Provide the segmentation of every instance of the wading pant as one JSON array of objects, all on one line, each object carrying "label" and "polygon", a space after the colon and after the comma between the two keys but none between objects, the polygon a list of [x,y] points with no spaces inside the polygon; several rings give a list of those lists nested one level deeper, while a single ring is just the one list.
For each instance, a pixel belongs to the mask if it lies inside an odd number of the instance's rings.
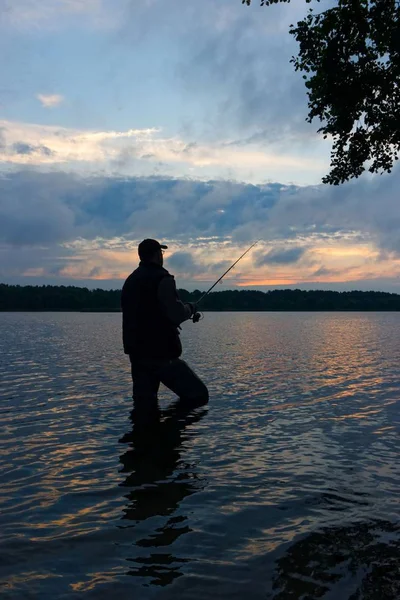
[{"label": "wading pant", "polygon": [[152,404],[157,402],[157,395],[160,383],[162,383],[171,390],[184,402],[190,404],[203,404],[208,402],[208,390],[205,385],[184,360],[180,359],[157,361],[138,361],[130,356],[133,385],[133,397],[135,404],[144,402]]}]

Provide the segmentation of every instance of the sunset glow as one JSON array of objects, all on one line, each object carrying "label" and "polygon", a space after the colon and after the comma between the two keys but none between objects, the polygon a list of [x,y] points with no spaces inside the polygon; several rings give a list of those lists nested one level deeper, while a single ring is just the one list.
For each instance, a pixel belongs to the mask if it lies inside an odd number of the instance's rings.
[{"label": "sunset glow", "polygon": [[209,287],[256,239],[261,241],[216,289],[289,287],[399,290],[400,259],[398,183],[400,169],[385,177],[367,175],[340,187],[321,186],[321,177],[328,172],[331,140],[319,137],[316,124],[306,123],[307,97],[303,81],[290,62],[297,46],[287,32],[291,22],[303,15],[302,3],[269,7],[268,19],[261,18],[262,9],[245,10],[240,2],[205,0],[199,5],[176,0],[167,5],[159,0],[145,3],[122,2],[119,9],[109,0],[20,1],[1,11],[0,28],[8,59],[4,64],[0,98],[0,280],[7,283],[82,285],[90,287],[120,288],[125,277],[138,264],[137,244],[148,236],[168,243],[165,265],[175,276],[178,286],[190,289]]}]

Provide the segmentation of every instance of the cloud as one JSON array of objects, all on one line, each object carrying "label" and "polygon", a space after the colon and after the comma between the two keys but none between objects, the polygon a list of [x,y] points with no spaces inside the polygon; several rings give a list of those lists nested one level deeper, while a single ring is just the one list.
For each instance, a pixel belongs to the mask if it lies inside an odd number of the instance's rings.
[{"label": "cloud", "polygon": [[41,145],[36,146],[22,142],[17,142],[12,145],[13,152],[18,155],[30,155],[38,153],[40,155],[48,157],[54,155],[51,149],[45,146],[39,146]]},{"label": "cloud", "polygon": [[328,269],[322,266],[316,270],[313,274],[316,277],[330,276],[336,274],[338,274],[338,271],[334,269]]},{"label": "cloud", "polygon": [[[178,137],[165,137],[158,128],[134,129],[123,131],[78,130],[62,127],[4,121],[0,121],[7,146],[0,150],[0,160],[15,164],[67,166],[77,172],[82,171],[98,173],[101,168],[110,174],[128,174],[134,169],[140,175],[148,175],[160,172],[160,163],[165,166],[161,172],[168,175],[178,173],[192,177],[208,179],[228,173],[245,174],[249,177],[258,180],[266,175],[279,174],[283,176],[289,172],[300,177],[312,175],[313,180],[325,172],[325,161],[297,155],[270,153],[257,148],[230,147],[224,143],[214,144],[189,143]],[[23,144],[37,151],[25,152],[16,151]]]},{"label": "cloud", "polygon": [[187,275],[192,276],[202,271],[202,268],[198,265],[195,262],[192,254],[188,252],[178,251],[168,257],[167,262],[168,268],[177,269],[181,275]]},{"label": "cloud", "polygon": [[[13,246],[39,246],[45,244],[62,242],[74,236],[74,222],[75,218],[73,210],[60,197],[60,187],[63,178],[59,178],[57,182],[48,177],[45,184],[33,174],[27,174],[16,176],[12,176],[0,179],[0,242]],[[58,187],[57,193],[54,193],[54,186]]]},{"label": "cloud", "polygon": [[[345,244],[350,248],[372,245],[391,254],[400,248],[400,234],[396,224],[400,218],[400,207],[397,200],[398,171],[389,177],[391,184],[384,178],[376,178],[370,183],[362,181],[342,187],[340,191],[322,186],[306,188],[276,184],[255,185],[225,181],[205,181],[159,177],[107,177],[103,176],[83,177],[70,173],[31,170],[11,172],[0,178],[0,205],[8,214],[13,213],[18,221],[27,223],[25,213],[49,213],[57,207],[61,210],[67,209],[73,216],[74,228],[70,235],[90,239],[100,237],[129,236],[133,239],[148,236],[179,240],[184,243],[206,237],[205,245],[209,248],[212,237],[218,242],[228,239],[239,245],[247,245],[259,238],[269,245],[264,250],[268,260],[284,263],[298,258],[309,240],[335,255],[339,241],[343,254]],[[1,226],[4,220],[0,222],[0,230],[9,236],[11,229]],[[20,148],[20,151],[31,152],[32,148]]]},{"label": "cloud", "polygon": [[[260,9],[257,5],[248,10],[239,0],[203,0],[200,5],[181,0],[166,3],[159,0],[138,2],[123,0],[117,3],[107,0],[7,0],[6,25],[34,28],[48,26],[63,28],[72,24],[76,27],[92,25],[97,20],[107,21],[117,32],[104,38],[107,48],[106,60],[96,61],[115,71],[130,72],[131,65],[126,63],[126,69],[109,61],[116,48],[121,49],[121,56],[129,62],[132,49],[138,54],[148,56],[149,68],[156,68],[151,74],[161,89],[174,88],[182,118],[173,112],[177,109],[169,104],[170,98],[165,101],[166,110],[182,125],[177,147],[173,136],[168,136],[163,152],[154,153],[154,161],[167,162],[174,175],[188,175],[207,178],[221,176],[256,182],[282,179],[282,173],[288,174],[285,180],[307,183],[318,181],[326,171],[329,145],[317,138],[313,129],[305,120],[307,109],[306,91],[300,75],[295,73],[289,60],[296,51],[296,44],[288,33],[289,24],[305,13],[304,3]],[[128,157],[127,169],[135,167],[138,159],[144,161],[153,153],[147,148],[140,154],[125,145],[121,150],[107,156],[116,165]],[[59,95],[39,93],[45,107],[54,106]],[[166,70],[156,57],[165,54],[171,55],[171,68]],[[192,122],[193,135],[183,135],[184,126],[187,121]],[[126,80],[121,77],[124,87],[114,97],[125,96]],[[159,119],[167,124],[169,118],[161,109]],[[47,82],[46,90],[59,89]],[[303,149],[306,145],[309,160],[305,160]],[[217,167],[224,170],[224,174],[213,172]],[[99,75],[98,65],[94,70],[96,81]],[[148,74],[147,70],[142,76],[144,84]],[[139,174],[150,174],[149,167]],[[195,168],[195,173],[189,173],[188,168]],[[96,110],[108,111],[109,107]],[[175,150],[177,158],[171,158]]]},{"label": "cloud", "polygon": [[400,175],[398,171],[385,178],[364,179],[342,187],[340,193],[324,186],[304,188],[279,184],[254,185],[224,181],[205,181],[159,177],[80,177],[71,173],[30,171],[11,171],[0,176],[0,242],[3,279],[19,276],[49,278],[57,276],[62,280],[86,281],[91,278],[105,281],[121,279],[132,269],[137,259],[137,243],[147,236],[167,241],[166,266],[179,276],[179,285],[209,287],[257,237],[262,241],[226,276],[225,285],[243,287],[305,284],[313,281],[338,286],[340,281],[394,281],[400,273],[400,238],[395,225],[400,217],[397,192]]},{"label": "cloud", "polygon": [[[107,0],[17,0],[1,0],[0,7],[0,14],[4,24],[22,30],[35,27],[50,29],[61,29],[73,22],[79,25],[83,24],[98,28],[106,29],[115,28],[121,22]],[[123,5],[128,3],[121,0]]]},{"label": "cloud", "polygon": [[[220,138],[232,137],[229,143],[233,146],[244,146],[256,143],[282,151],[288,143],[297,148],[307,147],[308,154],[317,158],[322,154],[328,158],[330,145],[319,138],[316,133],[317,127],[304,122],[308,113],[306,89],[301,75],[295,72],[290,60],[298,51],[296,42],[289,34],[289,25],[305,15],[306,9],[304,3],[274,6],[264,9],[254,5],[249,11],[239,2],[237,6],[223,2],[220,11],[230,15],[224,28],[210,27],[188,41],[178,72],[188,99],[194,96],[200,97],[204,108],[204,128],[208,135]],[[210,16],[216,21],[217,7],[207,4]]]},{"label": "cloud", "polygon": [[[83,83],[78,91],[64,92],[71,102],[62,116],[84,124],[89,111],[80,104],[98,97],[98,82],[108,90],[90,111],[90,127],[65,127],[18,121],[0,120],[0,235],[2,272],[4,277],[26,276],[86,281],[92,277],[106,281],[123,276],[136,262],[136,241],[150,236],[167,240],[174,271],[199,285],[221,274],[255,239],[262,239],[257,250],[245,257],[227,278],[228,285],[304,285],[317,279],[323,283],[354,281],[393,281],[400,269],[400,205],[398,201],[399,171],[381,178],[367,177],[335,189],[313,184],[327,171],[329,146],[319,141],[305,120],[307,99],[303,82],[288,60],[298,49],[288,33],[288,26],[307,11],[304,2],[246,9],[238,0],[202,0],[201,4],[178,0],[166,4],[164,0],[122,1],[117,4],[111,0],[0,0],[2,38],[9,51],[3,53],[10,81],[5,80],[1,94],[10,94],[10,116],[37,109],[45,122],[51,115],[40,110],[39,102],[25,103],[38,91],[64,91],[68,82],[57,84],[53,68],[61,51],[79,37],[79,43],[92,49],[80,65],[83,47],[66,56],[65,68]],[[115,107],[132,98],[136,85],[135,110],[118,112],[118,125],[111,125]],[[57,105],[62,96],[42,93],[37,97],[46,109]],[[56,42],[49,64],[37,63],[39,50]],[[108,30],[101,38],[92,29],[103,20]],[[158,101],[155,114],[147,89]],[[54,29],[65,29],[64,36],[54,37]],[[147,120],[156,114],[158,122]],[[143,121],[155,127],[139,126]],[[166,69],[164,57],[170,58]]]},{"label": "cloud", "polygon": [[292,193],[281,194],[280,202],[275,204],[269,215],[269,224],[271,229],[278,236],[295,238],[307,232],[335,233],[341,237],[359,232],[364,243],[374,245],[381,250],[392,252],[400,256],[400,205],[397,198],[396,186],[400,179],[400,171],[397,167],[391,176],[367,176],[340,187],[318,186],[310,186],[306,188],[299,188]]},{"label": "cloud", "polygon": [[[4,121],[0,121],[4,137],[9,147],[13,150],[21,148],[23,143],[27,147],[35,148],[44,147],[49,151],[44,153],[22,152],[8,153],[4,151],[0,156],[0,160],[25,164],[53,164],[69,162],[82,162],[82,163],[111,160],[116,157],[121,150],[121,143],[127,143],[132,145],[132,141],[140,146],[151,140],[157,129],[131,129],[123,132],[115,131],[75,130],[62,127],[20,123]],[[20,142],[22,138],[24,142]]]},{"label": "cloud", "polygon": [[88,275],[89,275],[90,278],[98,278],[101,274],[101,269],[99,266],[95,266],[97,267],[94,267],[90,270]]},{"label": "cloud", "polygon": [[[161,0],[137,2],[121,0],[116,8],[110,0],[22,0],[9,3],[8,18],[17,27],[42,27],[50,23],[59,28],[70,24],[72,16],[74,26],[85,26],[96,18],[108,18],[111,24],[118,20],[117,33],[104,38],[108,54],[88,77],[95,82],[106,77],[115,98],[125,98],[130,87],[123,76],[115,75],[122,88],[115,91],[109,71],[139,73],[126,57],[133,52],[148,56],[150,73],[142,73],[143,84],[147,86],[147,77],[157,81],[157,89],[168,92],[164,109],[157,110],[158,119],[166,127],[172,122],[178,122],[179,135],[154,136],[153,140],[143,146],[135,141],[115,143],[110,141],[106,150],[102,141],[97,144],[97,152],[79,151],[81,143],[65,147],[65,154],[44,141],[40,143],[53,149],[58,162],[71,161],[103,163],[108,172],[148,174],[159,172],[169,175],[208,178],[219,177],[250,181],[256,183],[268,180],[293,181],[302,184],[318,181],[327,172],[329,144],[317,138],[313,129],[305,120],[307,110],[306,91],[300,75],[295,74],[289,61],[297,47],[288,33],[289,24],[305,11],[305,6],[276,6],[265,9],[255,6],[249,10],[238,1],[224,0],[202,0],[201,6],[180,0],[165,4]],[[60,96],[42,92],[37,97],[44,99],[43,107],[51,108]],[[102,92],[102,101],[97,108],[101,118],[113,110]],[[156,56],[171,55],[171,69],[165,69]],[[44,91],[60,90],[56,83],[42,81]],[[110,60],[116,49],[121,51],[122,65]],[[184,132],[185,125],[190,120],[192,133]],[[138,95],[138,106],[146,100]],[[178,98],[179,110],[174,100]],[[91,66],[85,62],[82,68]]]},{"label": "cloud", "polygon": [[[220,247],[216,248],[216,255],[210,256],[210,250],[202,250],[197,246],[193,244],[191,253],[183,250],[179,250],[166,259],[166,268],[172,271],[176,278],[180,280],[193,280],[194,277],[199,283],[199,285],[203,284],[207,287],[210,287],[210,282],[214,283],[214,281],[227,271],[237,257],[234,249],[224,250]],[[229,259],[223,260],[215,260],[219,254],[225,255],[228,251],[231,255]],[[208,244],[211,245],[211,240],[208,240]],[[232,278],[232,275],[227,276]]]},{"label": "cloud", "polygon": [[[312,128],[305,123],[307,105],[306,90],[301,75],[295,74],[290,59],[297,49],[296,43],[288,33],[290,24],[307,13],[304,3],[293,3],[289,6],[273,6],[267,9],[256,6],[248,9],[239,2],[228,0],[202,0],[201,5],[181,0],[166,3],[161,0],[148,2],[132,2],[126,9],[121,27],[120,44],[127,41],[136,47],[140,44],[145,52],[152,53],[153,48],[166,47],[175,60],[173,74],[168,84],[179,89],[179,96],[182,100],[182,128],[197,132],[196,139],[188,142],[224,140],[228,143],[237,140],[241,143],[255,135],[265,148],[266,143],[277,142],[284,150],[288,136],[295,142],[298,131],[303,131],[303,143],[309,146],[317,139]],[[164,67],[160,78],[169,77]]]},{"label": "cloud", "polygon": [[258,267],[269,264],[290,264],[295,263],[302,257],[306,250],[305,248],[301,247],[292,247],[294,248],[282,249],[278,249],[280,248],[270,250],[267,254],[259,253],[255,258],[254,264]]},{"label": "cloud", "polygon": [[57,106],[63,102],[64,98],[62,95],[56,94],[44,95],[46,94],[37,94],[37,99],[39,100],[43,107],[48,108],[52,108],[56,106]]}]

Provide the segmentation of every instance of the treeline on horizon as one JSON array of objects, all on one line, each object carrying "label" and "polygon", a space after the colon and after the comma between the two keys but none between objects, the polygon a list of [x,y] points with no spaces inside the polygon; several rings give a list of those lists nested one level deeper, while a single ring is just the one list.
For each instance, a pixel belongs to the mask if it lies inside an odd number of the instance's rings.
[{"label": "treeline on horizon", "polygon": [[[208,295],[201,304],[200,310],[209,311],[349,311],[400,311],[400,295],[394,293],[367,291],[352,291],[346,292],[315,290],[311,291],[296,289],[277,289],[265,292],[254,290],[233,290],[214,292]],[[99,312],[120,311],[121,290],[106,290],[72,286],[25,286],[0,284],[0,311],[86,311]],[[179,293],[183,302],[196,301],[204,293],[197,290],[190,292],[180,288]]]}]

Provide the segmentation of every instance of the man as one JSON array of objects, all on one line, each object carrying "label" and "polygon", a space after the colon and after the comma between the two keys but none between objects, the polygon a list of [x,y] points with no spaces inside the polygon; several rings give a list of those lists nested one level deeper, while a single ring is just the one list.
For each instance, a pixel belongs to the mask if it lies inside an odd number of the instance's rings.
[{"label": "man", "polygon": [[174,278],[163,266],[163,252],[167,247],[152,239],[145,239],[137,246],[140,260],[139,266],[126,280],[123,286],[121,302],[123,317],[123,339],[124,351],[130,357],[135,406],[142,405],[156,406],[158,389],[161,382],[179,396],[182,401],[195,404],[202,404],[208,402],[208,391],[205,385],[184,361],[180,359],[182,348],[179,334],[180,324],[189,319],[196,313],[196,306],[192,303],[182,303],[177,292]]}]

